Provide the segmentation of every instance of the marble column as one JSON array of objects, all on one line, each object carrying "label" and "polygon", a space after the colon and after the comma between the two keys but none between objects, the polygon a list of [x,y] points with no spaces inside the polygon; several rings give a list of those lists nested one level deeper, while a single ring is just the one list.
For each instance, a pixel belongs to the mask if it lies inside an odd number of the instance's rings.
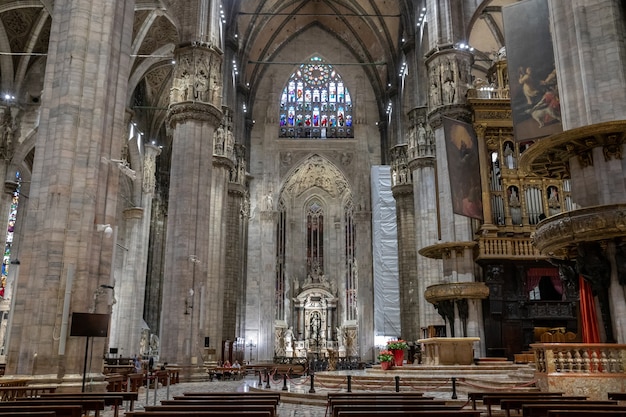
[{"label": "marble column", "polygon": [[221,78],[222,54],[211,47],[193,45],[179,47],[175,52],[176,64],[168,114],[168,123],[173,135],[170,174],[170,183],[163,288],[163,305],[161,319],[161,360],[186,367],[184,373],[197,371],[204,353],[204,339],[207,330],[202,326],[204,322],[203,307],[218,305],[221,294],[209,287],[210,262],[213,258],[213,241],[210,234],[212,221],[213,151],[213,136],[223,117],[219,94],[219,85],[213,84]]},{"label": "marble column", "polygon": [[[110,285],[112,251],[115,243],[98,231],[96,224],[114,224],[117,203],[119,172],[101,159],[120,159],[124,135],[124,120],[135,1],[128,0],[57,0],[51,13],[50,39],[44,83],[45,91],[42,103],[29,198],[29,208],[23,233],[24,239],[20,253],[21,267],[16,296],[18,300],[13,311],[12,331],[6,373],[13,375],[39,376],[41,380],[51,379],[64,384],[81,383],[85,352],[85,337],[69,337],[69,312],[88,312],[101,285]],[[90,350],[94,353],[88,370],[90,381],[101,380],[102,358],[107,338],[94,336]],[[108,313],[108,304],[100,301],[95,308],[96,313]]]}]

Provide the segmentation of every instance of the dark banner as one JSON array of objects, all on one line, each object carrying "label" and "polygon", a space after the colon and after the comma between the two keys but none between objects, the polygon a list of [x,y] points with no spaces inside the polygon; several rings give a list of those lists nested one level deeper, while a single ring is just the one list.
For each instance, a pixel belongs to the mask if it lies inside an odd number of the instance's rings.
[{"label": "dark banner", "polygon": [[478,219],[483,219],[481,186],[480,179],[478,145],[476,136],[471,125],[453,119],[443,118],[443,123],[445,138],[448,167],[451,189],[451,196],[454,213]]},{"label": "dark banner", "polygon": [[547,0],[526,0],[503,8],[503,13],[512,113],[516,141],[525,141],[562,132],[560,104],[551,34],[549,24],[549,13]]}]

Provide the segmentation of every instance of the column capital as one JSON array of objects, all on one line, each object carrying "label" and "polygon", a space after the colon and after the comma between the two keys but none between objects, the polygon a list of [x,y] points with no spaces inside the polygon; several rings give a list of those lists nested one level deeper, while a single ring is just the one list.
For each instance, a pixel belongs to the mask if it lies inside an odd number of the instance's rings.
[{"label": "column capital", "polygon": [[193,102],[183,102],[181,103],[172,104],[169,108],[167,118],[170,128],[174,128],[179,124],[191,120],[202,121],[210,123],[213,127],[217,127],[220,125],[223,115],[220,109],[209,103]]}]

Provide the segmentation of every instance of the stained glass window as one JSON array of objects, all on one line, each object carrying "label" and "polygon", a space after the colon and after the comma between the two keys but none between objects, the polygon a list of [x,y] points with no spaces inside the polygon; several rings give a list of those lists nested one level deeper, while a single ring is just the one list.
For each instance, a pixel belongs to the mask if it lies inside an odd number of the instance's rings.
[{"label": "stained glass window", "polygon": [[291,76],[281,95],[280,114],[280,129],[279,137],[284,138],[305,138],[318,139],[353,138],[353,108],[350,94],[341,77],[335,69],[318,57],[313,57],[310,61],[300,66]]}]

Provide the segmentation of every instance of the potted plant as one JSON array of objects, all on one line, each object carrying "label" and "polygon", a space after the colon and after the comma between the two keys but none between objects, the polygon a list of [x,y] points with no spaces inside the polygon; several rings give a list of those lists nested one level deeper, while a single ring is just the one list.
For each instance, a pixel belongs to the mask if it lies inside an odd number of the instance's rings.
[{"label": "potted plant", "polygon": [[408,346],[405,340],[398,339],[396,340],[389,340],[387,343],[387,349],[393,353],[394,357],[395,365],[398,366],[402,366],[404,358],[404,351]]},{"label": "potted plant", "polygon": [[394,356],[392,352],[389,350],[383,350],[379,352],[378,356],[378,360],[379,360],[381,364],[381,369],[386,370],[390,368],[394,360]]}]

